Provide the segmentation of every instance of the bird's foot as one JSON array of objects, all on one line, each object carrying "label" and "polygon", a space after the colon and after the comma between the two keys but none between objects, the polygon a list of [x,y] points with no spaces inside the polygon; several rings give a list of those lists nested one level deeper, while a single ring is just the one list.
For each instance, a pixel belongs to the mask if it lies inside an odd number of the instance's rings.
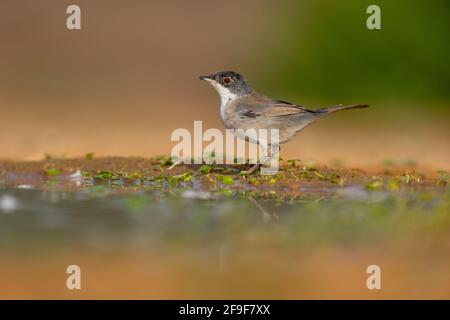
[{"label": "bird's foot", "polygon": [[252,174],[255,170],[257,170],[262,164],[260,163],[258,163],[254,165],[248,170],[247,171],[243,171],[243,174],[248,175]]},{"label": "bird's foot", "polygon": [[178,160],[172,164],[168,169],[169,170],[171,170],[176,166],[180,165],[182,162],[181,160]]}]

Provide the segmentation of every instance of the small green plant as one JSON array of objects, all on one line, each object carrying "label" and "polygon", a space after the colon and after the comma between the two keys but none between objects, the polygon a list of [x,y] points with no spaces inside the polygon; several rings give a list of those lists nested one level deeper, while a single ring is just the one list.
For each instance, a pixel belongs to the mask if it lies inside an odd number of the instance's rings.
[{"label": "small green plant", "polygon": [[345,185],[344,184],[344,180],[337,172],[333,171],[331,171],[328,175],[327,177],[330,182],[333,183],[337,184],[341,186]]},{"label": "small green plant", "polygon": [[390,191],[397,191],[399,188],[399,183],[397,179],[390,179],[387,181],[386,188]]},{"label": "small green plant", "polygon": [[210,173],[212,171],[212,167],[208,165],[204,164],[205,165],[202,165],[199,169],[200,172],[205,175]]},{"label": "small green plant", "polygon": [[116,177],[114,173],[110,171],[106,170],[102,170],[104,171],[99,171],[95,176],[94,178],[100,180],[111,180],[116,179]]},{"label": "small green plant", "polygon": [[365,188],[368,190],[381,190],[384,185],[383,181],[378,177],[372,177],[372,180],[366,183]]},{"label": "small green plant", "polygon": [[168,178],[169,185],[173,185],[177,183],[183,182],[187,182],[191,181],[193,174],[189,171],[182,174],[172,176]]},{"label": "small green plant", "polygon": [[49,176],[56,176],[60,174],[60,171],[56,168],[50,167],[52,168],[47,168],[46,173]]},{"label": "small green plant", "polygon": [[229,175],[223,175],[221,178],[221,182],[224,184],[230,185],[234,184],[234,182],[233,178]]},{"label": "small green plant", "polygon": [[447,185],[448,183],[449,175],[448,177],[448,172],[444,170],[439,170],[438,172],[437,170],[438,176],[435,181],[436,185]]},{"label": "small green plant", "polygon": [[297,163],[297,161],[301,161],[297,159],[290,159],[286,161],[290,164],[288,165],[295,167]]},{"label": "small green plant", "polygon": [[309,172],[305,170],[301,170],[298,174],[298,178],[301,179],[312,179],[313,177]]},{"label": "small green plant", "polygon": [[229,175],[215,174],[215,177],[224,184],[230,185],[234,184],[234,179]]},{"label": "small green plant", "polygon": [[319,171],[314,171],[314,174],[321,180],[327,180],[327,177],[318,172]]}]

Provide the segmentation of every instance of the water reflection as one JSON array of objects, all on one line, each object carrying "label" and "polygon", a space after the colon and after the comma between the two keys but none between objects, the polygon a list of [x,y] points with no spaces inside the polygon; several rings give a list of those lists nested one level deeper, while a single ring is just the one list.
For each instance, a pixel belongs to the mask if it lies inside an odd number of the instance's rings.
[{"label": "water reflection", "polygon": [[[319,297],[341,297],[336,291],[351,288],[347,295],[355,294],[359,297],[369,294],[363,290],[365,266],[374,260],[388,268],[386,278],[391,277],[398,296],[414,287],[431,288],[441,295],[448,289],[443,279],[447,279],[450,265],[450,244],[449,193],[444,190],[432,193],[421,192],[393,195],[370,195],[374,201],[368,201],[359,191],[348,190],[339,195],[325,196],[321,193],[316,198],[293,203],[258,199],[253,197],[221,196],[210,192],[184,189],[167,191],[149,188],[118,190],[112,186],[83,186],[74,191],[54,187],[36,189],[6,188],[0,189],[0,213],[0,220],[1,282],[6,290],[0,290],[0,296],[9,297],[19,285],[39,297],[48,297],[45,290],[50,286],[60,298],[65,294],[58,284],[60,280],[55,274],[63,272],[65,263],[78,263],[89,270],[91,289],[85,292],[90,297],[134,297],[138,296],[158,298],[177,297],[246,297],[275,298],[318,297],[316,289],[320,291]],[[27,277],[35,273],[37,269],[46,280],[45,285]],[[397,270],[404,268],[409,280],[395,278]],[[346,284],[331,279],[337,274],[346,279]],[[441,280],[435,281],[435,275],[430,275],[429,268],[433,268]]]}]

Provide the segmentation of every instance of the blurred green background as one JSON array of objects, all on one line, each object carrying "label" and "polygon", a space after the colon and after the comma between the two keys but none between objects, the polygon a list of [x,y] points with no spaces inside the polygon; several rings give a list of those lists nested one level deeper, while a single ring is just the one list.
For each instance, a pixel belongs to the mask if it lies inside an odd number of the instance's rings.
[{"label": "blurred green background", "polygon": [[[268,64],[268,71],[261,72],[259,79],[268,88],[272,88],[285,95],[293,95],[301,88],[302,96],[308,99],[345,100],[351,98],[381,105],[386,102],[394,102],[405,108],[410,104],[417,108],[447,107],[450,96],[450,66],[448,59],[450,52],[449,32],[450,28],[450,3],[444,0],[422,1],[329,1],[327,0],[303,2],[293,1],[283,17],[273,24],[273,33],[266,35],[273,39],[278,39],[264,58]],[[381,10],[381,30],[369,30],[364,28],[368,14],[363,14],[370,4],[377,4]],[[273,82],[273,77],[279,81]]]},{"label": "blurred green background", "polygon": [[[0,137],[0,158],[23,159],[41,159],[45,153],[60,157],[80,156],[93,151],[96,155],[143,156],[169,154],[172,147],[170,133],[180,127],[192,129],[194,120],[204,120],[204,128],[212,127],[223,128],[219,115],[219,99],[214,90],[198,80],[198,75],[230,69],[243,73],[257,90],[277,98],[313,108],[342,103],[369,103],[373,108],[361,111],[343,112],[308,128],[283,149],[282,157],[328,162],[338,158],[350,165],[374,165],[388,159],[401,162],[413,160],[424,165],[448,169],[450,154],[448,146],[450,86],[448,57],[450,52],[448,37],[450,8],[449,1],[366,1],[358,0],[330,1],[214,1],[132,1],[115,0],[107,1],[5,0],[0,3]],[[82,31],[66,30],[66,7],[78,3],[82,12]],[[381,9],[381,30],[367,30],[367,6],[377,4]]]}]

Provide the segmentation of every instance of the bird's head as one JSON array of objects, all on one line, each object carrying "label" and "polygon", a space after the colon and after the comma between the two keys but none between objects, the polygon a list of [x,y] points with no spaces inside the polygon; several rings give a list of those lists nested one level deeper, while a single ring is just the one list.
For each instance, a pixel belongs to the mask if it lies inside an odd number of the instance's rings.
[{"label": "bird's head", "polygon": [[244,95],[250,93],[252,89],[243,76],[236,72],[230,71],[223,71],[210,75],[204,76],[200,76],[200,79],[209,82],[218,92],[222,97],[229,95],[239,96]]}]

